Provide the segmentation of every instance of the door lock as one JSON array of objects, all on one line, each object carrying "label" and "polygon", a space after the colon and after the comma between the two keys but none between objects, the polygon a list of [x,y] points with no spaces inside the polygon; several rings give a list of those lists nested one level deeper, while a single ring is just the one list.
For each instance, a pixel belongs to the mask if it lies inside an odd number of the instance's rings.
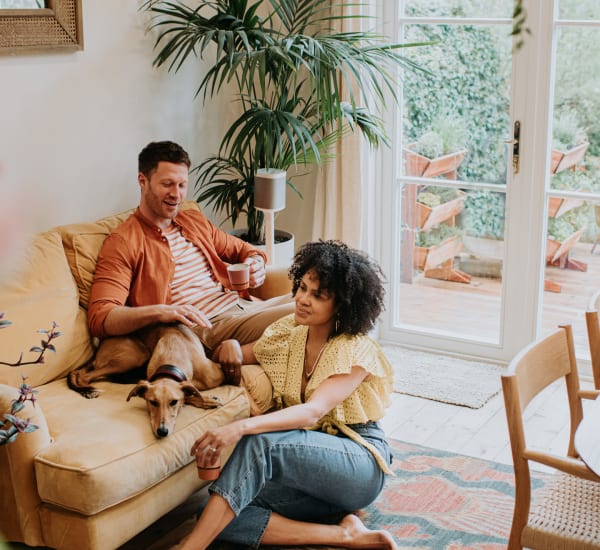
[{"label": "door lock", "polygon": [[512,157],[513,173],[518,175],[520,168],[520,135],[521,125],[520,121],[515,121],[514,125],[512,145]]}]

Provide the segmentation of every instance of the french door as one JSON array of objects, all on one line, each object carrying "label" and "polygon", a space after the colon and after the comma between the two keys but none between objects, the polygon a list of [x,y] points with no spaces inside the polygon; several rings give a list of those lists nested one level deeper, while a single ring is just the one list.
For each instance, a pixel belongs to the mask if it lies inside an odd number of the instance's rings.
[{"label": "french door", "polygon": [[380,333],[381,340],[431,349],[498,360],[508,360],[525,344],[560,323],[574,324],[578,355],[586,359],[584,314],[600,284],[600,263],[592,249],[598,233],[595,204],[600,202],[600,70],[600,3],[593,0],[525,0],[527,16],[523,47],[517,48],[511,33],[513,0],[399,0],[383,4],[385,32],[403,42],[428,41],[432,44],[403,52],[427,72],[402,74],[401,105],[393,120],[394,145],[382,153],[380,253],[389,284],[387,309]]}]

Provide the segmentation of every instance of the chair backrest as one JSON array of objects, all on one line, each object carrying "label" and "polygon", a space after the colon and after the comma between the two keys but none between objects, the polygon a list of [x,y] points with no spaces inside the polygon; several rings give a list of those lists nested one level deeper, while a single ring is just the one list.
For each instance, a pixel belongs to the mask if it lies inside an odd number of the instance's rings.
[{"label": "chair backrest", "polygon": [[[571,325],[562,325],[548,335],[529,344],[511,361],[505,374],[501,376],[510,438],[513,449],[513,458],[518,459],[525,447],[525,440],[523,422],[523,412],[534,397],[551,384],[562,377],[565,381],[571,418],[571,430],[568,453],[571,456],[576,456],[574,448],[574,433],[582,418],[582,407],[579,393],[579,381]],[[515,444],[518,455],[515,456]]]},{"label": "chair backrest", "polygon": [[588,338],[588,343],[590,352],[592,372],[593,376],[595,389],[600,390],[600,328],[598,311],[600,306],[600,290],[593,297],[588,310],[585,314]]},{"label": "chair backrest", "polygon": [[531,481],[528,461],[534,452],[539,456],[545,454],[543,450],[530,449],[527,445],[523,417],[523,413],[532,400],[549,385],[561,378],[565,381],[571,419],[569,442],[567,456],[577,457],[574,445],[575,432],[582,418],[582,407],[579,392],[579,382],[571,326],[565,325],[525,347],[510,363],[506,373],[502,375],[502,385],[515,474],[515,507],[510,547],[520,547],[516,540],[527,522],[531,497]]}]

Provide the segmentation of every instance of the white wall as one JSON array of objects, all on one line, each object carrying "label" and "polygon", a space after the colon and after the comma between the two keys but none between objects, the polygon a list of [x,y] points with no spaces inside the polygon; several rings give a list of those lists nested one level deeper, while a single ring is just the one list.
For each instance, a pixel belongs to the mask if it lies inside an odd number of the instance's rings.
[{"label": "white wall", "polygon": [[[44,229],[56,224],[90,220],[137,205],[139,193],[136,181],[138,152],[148,142],[155,139],[172,139],[181,143],[194,158],[201,155],[206,144],[197,131],[196,112],[201,103],[192,100],[198,78],[197,67],[189,66],[179,74],[170,74],[152,67],[154,37],[144,31],[148,15],[138,11],[139,2],[116,0],[83,0],[84,51],[66,54],[22,55],[0,56],[0,162],[3,166],[0,196],[25,197],[33,212],[35,229]],[[209,135],[212,122],[207,120],[202,130]]]},{"label": "white wall", "polygon": [[[0,56],[0,201],[14,213],[26,201],[29,214],[24,218],[31,230],[38,231],[60,224],[92,220],[135,206],[139,197],[137,182],[137,153],[150,140],[171,139],[178,142],[188,150],[194,164],[216,151],[222,132],[223,121],[231,117],[232,104],[225,97],[203,109],[201,99],[193,99],[201,75],[201,68],[198,62],[188,62],[180,72],[172,73],[152,67],[155,34],[147,31],[148,14],[138,10],[143,0],[83,0],[84,50],[76,53]],[[289,194],[287,209],[278,216],[278,227],[300,234],[297,243],[309,239],[312,220],[312,202],[302,201]],[[309,184],[305,196],[313,196]]]}]

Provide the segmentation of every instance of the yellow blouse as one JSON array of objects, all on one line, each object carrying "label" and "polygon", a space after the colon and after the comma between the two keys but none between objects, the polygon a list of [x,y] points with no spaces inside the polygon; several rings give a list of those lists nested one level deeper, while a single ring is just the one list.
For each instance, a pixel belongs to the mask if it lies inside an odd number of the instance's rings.
[{"label": "yellow blouse", "polygon": [[[392,473],[376,449],[358,434],[349,428],[348,424],[364,423],[370,421],[376,421],[382,418],[389,403],[393,385],[393,374],[392,367],[378,344],[371,337],[364,335],[353,336],[338,335],[327,343],[313,373],[305,388],[305,398],[308,399],[312,393],[324,380],[333,375],[350,373],[353,366],[359,366],[365,369],[369,374],[350,396],[339,404],[314,426],[308,429],[320,429],[333,433],[339,431],[368,448],[375,456],[381,468],[388,473]],[[296,324],[293,313],[277,321],[267,328],[254,347],[254,354],[269,377],[273,386],[273,396],[277,407],[281,408],[291,406],[302,402],[301,390],[306,342],[308,335],[308,326]]]}]

